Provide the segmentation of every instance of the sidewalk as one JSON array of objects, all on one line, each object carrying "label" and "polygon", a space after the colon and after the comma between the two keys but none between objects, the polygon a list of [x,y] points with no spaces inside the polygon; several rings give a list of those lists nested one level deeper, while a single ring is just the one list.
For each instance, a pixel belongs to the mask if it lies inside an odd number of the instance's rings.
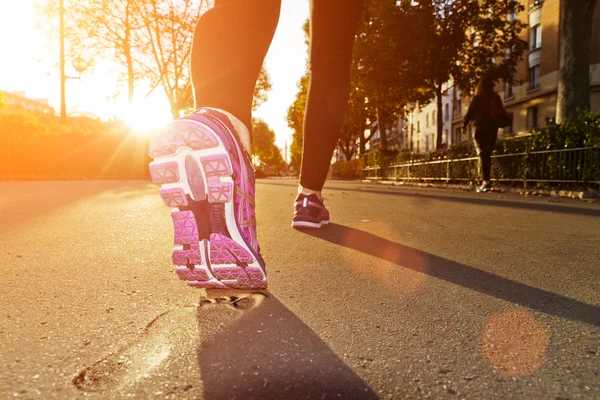
[{"label": "sidewalk", "polygon": [[[577,198],[583,200],[594,200],[600,198],[600,192],[589,190],[563,190],[532,188],[517,188],[493,184],[492,188],[492,192],[501,193],[509,192],[527,196],[549,196],[556,197]],[[411,187],[454,189],[468,191],[476,191],[477,185],[465,184],[431,183],[418,183],[406,182],[388,181],[362,180],[362,182],[389,185]]]}]

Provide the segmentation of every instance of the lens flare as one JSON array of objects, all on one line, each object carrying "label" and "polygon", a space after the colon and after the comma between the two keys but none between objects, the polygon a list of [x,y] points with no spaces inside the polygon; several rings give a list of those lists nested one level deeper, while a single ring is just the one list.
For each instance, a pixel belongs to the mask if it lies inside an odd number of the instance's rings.
[{"label": "lens flare", "polygon": [[542,366],[546,358],[546,353],[549,341],[549,335],[543,327],[527,309],[520,308],[507,311],[489,317],[483,333],[482,347],[481,351],[485,357],[500,375],[504,377],[515,377],[532,373]]}]

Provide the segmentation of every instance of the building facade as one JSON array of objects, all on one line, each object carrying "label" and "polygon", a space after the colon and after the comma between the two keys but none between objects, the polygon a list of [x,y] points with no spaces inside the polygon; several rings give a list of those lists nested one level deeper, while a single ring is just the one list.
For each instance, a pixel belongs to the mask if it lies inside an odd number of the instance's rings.
[{"label": "building facade", "polygon": [[48,99],[34,99],[26,97],[26,93],[21,91],[14,92],[0,91],[0,94],[2,94],[8,103],[7,111],[25,111],[38,112],[50,115],[55,115],[55,109],[49,105]]},{"label": "building facade", "polygon": [[[517,17],[528,24],[528,28],[521,33],[521,38],[529,43],[529,48],[516,71],[514,87],[506,83],[498,86],[497,90],[503,97],[507,111],[513,116],[513,126],[505,130],[504,135],[516,135],[526,133],[533,129],[545,126],[547,119],[554,119],[556,114],[557,93],[560,63],[560,0],[521,0],[525,8]],[[596,4],[590,53],[590,90],[591,110],[600,111],[600,3]]]},{"label": "building facade", "polygon": [[[415,104],[413,110],[407,109],[405,115],[398,120],[398,132],[402,139],[400,142],[400,148],[411,150],[416,153],[430,152],[435,150],[436,143],[438,110],[436,100],[424,105]],[[460,126],[461,128],[462,108],[460,91],[456,90],[450,82],[444,86],[442,98],[442,144],[449,146],[462,142]]]}]

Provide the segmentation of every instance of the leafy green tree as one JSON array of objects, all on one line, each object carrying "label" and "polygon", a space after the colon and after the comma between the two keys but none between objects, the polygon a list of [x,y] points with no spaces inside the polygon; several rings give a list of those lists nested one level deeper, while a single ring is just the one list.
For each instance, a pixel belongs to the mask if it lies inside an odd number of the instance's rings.
[{"label": "leafy green tree", "polygon": [[360,141],[360,137],[364,138],[364,133],[366,126],[366,110],[364,100],[364,96],[361,90],[354,86],[349,94],[348,109],[343,121],[339,139],[338,140],[338,148],[344,155],[346,160],[351,160],[357,151],[356,142]]},{"label": "leafy green tree", "polygon": [[[518,37],[525,23],[507,17],[513,10],[517,13],[523,9],[518,0],[471,0],[385,1],[369,0],[367,4],[366,18],[360,26],[355,47],[355,61],[359,75],[356,85],[363,90],[366,98],[367,119],[377,121],[380,132],[385,132],[394,116],[401,113],[408,102],[426,103],[436,98],[437,109],[437,147],[441,146],[443,123],[442,100],[444,85],[450,81],[467,92],[472,89],[477,79],[486,74],[492,78],[510,81],[527,44]],[[386,149],[386,136],[381,134],[381,148]]]},{"label": "leafy green tree", "polygon": [[275,133],[264,120],[254,118],[252,122],[252,131],[253,137],[252,148],[253,160],[257,169],[266,170],[272,173],[280,172],[284,168],[285,164],[279,148],[275,144]]},{"label": "leafy green tree", "polygon": [[272,83],[269,74],[264,65],[261,68],[256,85],[255,86],[253,95],[252,110],[254,111],[258,108],[267,100],[267,96],[272,87]]},{"label": "leafy green tree", "polygon": [[[372,0],[367,2],[365,15],[358,27],[353,56],[353,94],[357,87],[365,99],[354,98],[354,100],[364,103],[365,114],[362,114],[365,120],[376,121],[380,134],[380,144],[383,149],[387,148],[387,137],[385,133],[392,115],[400,111],[405,91],[401,81],[402,66],[398,61],[397,49],[399,40],[398,27],[402,26],[400,10],[393,2]],[[363,137],[361,141],[361,152],[369,138]],[[358,112],[357,107],[350,107],[351,111]]]},{"label": "leafy green tree", "polygon": [[292,141],[290,147],[290,165],[298,171],[301,166],[301,162],[303,146],[303,135],[304,117],[308,90],[309,78],[308,72],[300,79],[298,86],[298,92],[294,101],[288,109],[287,116],[287,122],[289,127],[293,130]]},{"label": "leafy green tree", "polygon": [[[358,27],[353,57],[353,78],[352,87],[357,88],[364,98],[355,99],[364,105],[363,115],[365,124],[376,121],[379,132],[384,133],[392,126],[397,116],[402,114],[407,103],[413,101],[425,102],[431,99],[432,93],[426,86],[423,71],[414,65],[414,59],[422,57],[414,42],[421,33],[412,20],[414,16],[409,14],[400,2],[388,1],[367,0],[365,16]],[[360,134],[360,152],[364,152],[366,144],[370,138]],[[381,148],[387,149],[387,135],[380,134]]]},{"label": "leafy green tree", "polygon": [[[297,85],[298,89],[295,99],[288,109],[286,119],[289,127],[293,130],[290,148],[290,166],[298,172],[301,166],[302,153],[303,149],[303,131],[305,110],[310,78],[307,64],[305,73],[301,78]],[[310,37],[309,20],[306,20],[302,27],[305,37],[305,45],[309,46]]]},{"label": "leafy green tree", "polygon": [[495,80],[512,81],[517,65],[527,47],[527,43],[519,38],[520,31],[527,25],[515,18],[508,18],[512,13],[517,14],[524,9],[518,0],[434,0],[429,2],[402,3],[402,6],[410,24],[408,28],[412,33],[410,37],[414,39],[403,54],[410,55],[406,62],[412,70],[420,73],[426,88],[436,99],[437,109],[437,132],[436,147],[441,147],[443,124],[442,97],[444,84],[450,80],[465,92],[471,92],[478,79],[485,75]]}]

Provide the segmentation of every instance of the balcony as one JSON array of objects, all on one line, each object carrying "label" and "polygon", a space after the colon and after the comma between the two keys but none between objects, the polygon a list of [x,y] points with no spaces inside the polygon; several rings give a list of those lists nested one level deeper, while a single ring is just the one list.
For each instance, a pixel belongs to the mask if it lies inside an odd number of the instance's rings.
[{"label": "balcony", "polygon": [[532,0],[529,6],[529,11],[530,13],[541,8],[543,6],[544,0]]},{"label": "balcony", "polygon": [[536,1],[531,4],[529,12],[529,26],[532,27],[541,24],[541,18],[542,6],[543,2],[541,1]]}]

